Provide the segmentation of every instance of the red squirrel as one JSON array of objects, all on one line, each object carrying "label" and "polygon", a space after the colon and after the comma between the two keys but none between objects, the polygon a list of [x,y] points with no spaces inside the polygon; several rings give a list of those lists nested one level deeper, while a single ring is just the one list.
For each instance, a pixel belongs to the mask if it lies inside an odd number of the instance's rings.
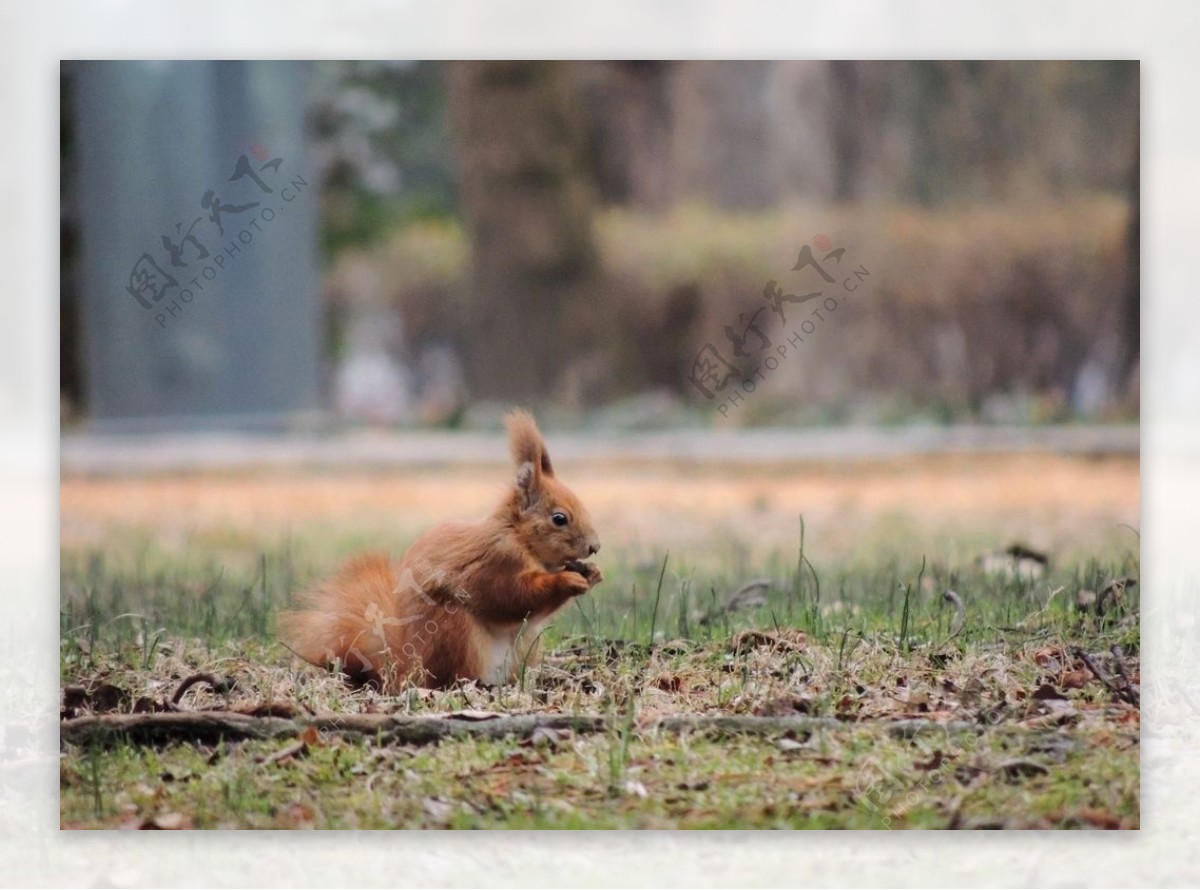
[{"label": "red squirrel", "polygon": [[516,470],[512,487],[489,516],[474,522],[445,522],[420,536],[399,562],[379,553],[353,559],[337,575],[306,593],[302,610],[280,613],[281,636],[298,656],[318,666],[338,666],[353,683],[372,683],[393,694],[408,684],[437,688],[462,680],[478,680],[491,686],[513,681],[521,667],[537,660],[537,639],[544,623],[563,605],[602,582],[600,569],[583,560],[599,551],[600,543],[587,511],[577,497],[556,478],[544,441],[531,414],[517,409],[507,416],[506,423]]}]

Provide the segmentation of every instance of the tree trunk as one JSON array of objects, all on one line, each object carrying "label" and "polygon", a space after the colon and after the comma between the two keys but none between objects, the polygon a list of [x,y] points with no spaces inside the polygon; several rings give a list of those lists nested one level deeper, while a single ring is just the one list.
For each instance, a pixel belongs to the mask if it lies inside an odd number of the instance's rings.
[{"label": "tree trunk", "polygon": [[1125,383],[1140,362],[1140,132],[1139,128],[1132,164],[1129,194],[1130,208],[1130,218],[1126,235],[1126,247],[1128,254],[1126,278],[1122,299],[1121,322],[1121,331],[1123,339],[1122,360],[1120,368],[1120,381]]},{"label": "tree trunk", "polygon": [[453,63],[449,72],[449,92],[459,167],[461,204],[472,247],[470,318],[465,320],[467,372],[472,393],[477,398],[525,401],[537,405],[561,391],[572,357],[587,349],[598,326],[595,309],[597,260],[592,231],[593,195],[585,170],[583,121],[565,63],[540,61],[483,61]]}]

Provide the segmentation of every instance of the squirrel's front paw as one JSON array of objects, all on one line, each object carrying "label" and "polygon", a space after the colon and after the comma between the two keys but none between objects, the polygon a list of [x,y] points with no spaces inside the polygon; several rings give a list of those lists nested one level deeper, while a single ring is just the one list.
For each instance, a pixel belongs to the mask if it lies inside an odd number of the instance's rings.
[{"label": "squirrel's front paw", "polygon": [[604,579],[601,570],[593,564],[584,562],[579,560],[571,560],[566,563],[565,567],[565,571],[577,573],[587,580],[589,589],[597,585]]},{"label": "squirrel's front paw", "polygon": [[581,595],[587,592],[591,586],[587,578],[580,573],[572,570],[565,570],[560,573],[560,584],[568,596],[572,597]]}]

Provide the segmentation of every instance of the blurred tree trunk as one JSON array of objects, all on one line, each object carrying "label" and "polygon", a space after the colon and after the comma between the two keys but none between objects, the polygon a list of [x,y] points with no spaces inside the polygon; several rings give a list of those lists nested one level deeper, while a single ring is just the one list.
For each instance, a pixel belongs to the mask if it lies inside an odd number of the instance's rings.
[{"label": "blurred tree trunk", "polygon": [[1122,383],[1126,381],[1140,362],[1140,131],[1134,149],[1129,193],[1130,209],[1130,221],[1127,229],[1126,242],[1128,261],[1124,291],[1122,297],[1121,330],[1124,341],[1120,370]]},{"label": "blurred tree trunk", "polygon": [[675,199],[698,199],[720,208],[734,210],[760,209],[773,206],[775,199],[770,134],[772,124],[768,99],[772,63],[761,61],[719,61],[706,60],[680,62],[673,68],[672,103],[674,110],[672,156]]},{"label": "blurred tree trunk", "polygon": [[585,61],[573,63],[572,73],[587,111],[586,118],[589,160],[599,199],[606,204],[623,205],[654,211],[668,209],[670,196],[670,151],[673,120],[670,89],[675,62],[639,60]]},{"label": "blurred tree trunk", "polygon": [[572,356],[588,350],[598,327],[595,310],[597,259],[592,230],[593,195],[586,173],[584,123],[566,63],[539,61],[456,62],[449,66],[449,99],[457,150],[461,202],[472,248],[470,319],[466,320],[467,372],[474,397],[539,403],[562,392]]},{"label": "blurred tree trunk", "polygon": [[861,68],[870,64],[853,61],[836,60],[829,63],[836,99],[831,106],[830,130],[834,156],[837,160],[835,171],[834,196],[837,201],[845,202],[857,198],[862,176],[863,144],[866,136],[867,123],[865,119]]}]

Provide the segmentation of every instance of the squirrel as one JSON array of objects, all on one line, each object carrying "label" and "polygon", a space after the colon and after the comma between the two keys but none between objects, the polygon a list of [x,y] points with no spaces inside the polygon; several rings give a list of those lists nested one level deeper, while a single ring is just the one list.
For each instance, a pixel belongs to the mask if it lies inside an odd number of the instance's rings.
[{"label": "squirrel", "polygon": [[584,504],[556,477],[544,441],[532,415],[517,409],[505,417],[516,472],[512,487],[488,517],[472,522],[446,522],[421,535],[399,561],[379,553],[360,556],[303,596],[303,610],[281,612],[279,623],[282,638],[297,656],[320,667],[338,667],[354,685],[371,684],[391,695],[410,684],[440,689],[459,680],[477,680],[489,686],[514,681],[519,671],[538,660],[538,637],[545,622],[572,598],[584,594],[602,581],[601,569],[583,560],[599,552],[600,543]]}]

